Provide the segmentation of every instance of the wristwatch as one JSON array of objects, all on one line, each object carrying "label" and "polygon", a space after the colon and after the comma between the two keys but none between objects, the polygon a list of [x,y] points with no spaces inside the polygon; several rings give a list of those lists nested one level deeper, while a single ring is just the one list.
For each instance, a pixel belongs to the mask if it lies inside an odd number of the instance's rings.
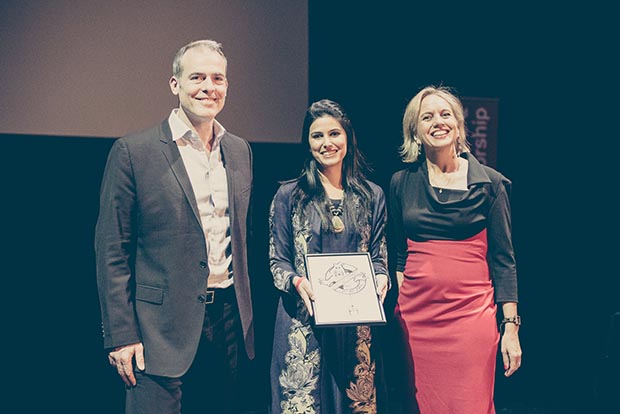
[{"label": "wristwatch", "polygon": [[520,326],[521,324],[521,317],[518,315],[517,315],[510,317],[506,317],[501,321],[500,328],[502,328],[505,324],[510,323],[512,323],[516,325],[516,326]]}]

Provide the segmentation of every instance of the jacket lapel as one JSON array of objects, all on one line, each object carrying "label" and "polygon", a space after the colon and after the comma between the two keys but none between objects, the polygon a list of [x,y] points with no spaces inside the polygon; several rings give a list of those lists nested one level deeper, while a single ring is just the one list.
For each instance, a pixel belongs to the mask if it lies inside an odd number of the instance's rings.
[{"label": "jacket lapel", "polygon": [[236,194],[234,190],[236,181],[234,166],[234,156],[233,149],[230,145],[230,141],[225,134],[221,141],[222,158],[225,170],[226,171],[227,183],[230,222],[231,230],[233,227],[233,222],[235,217],[234,213],[235,195]]},{"label": "jacket lapel", "polygon": [[196,200],[192,188],[190,180],[181,157],[180,151],[172,139],[172,135],[170,129],[167,119],[162,122],[161,129],[161,135],[160,140],[162,144],[162,151],[170,166],[184,193],[190,204],[193,213],[199,225],[201,225],[201,222]]}]

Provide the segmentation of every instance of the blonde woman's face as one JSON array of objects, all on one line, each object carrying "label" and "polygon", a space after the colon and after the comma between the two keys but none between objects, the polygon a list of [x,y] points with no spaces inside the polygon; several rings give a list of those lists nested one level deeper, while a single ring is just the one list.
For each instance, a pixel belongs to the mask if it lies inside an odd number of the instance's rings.
[{"label": "blonde woman's face", "polygon": [[426,150],[435,151],[443,148],[455,146],[459,135],[458,124],[456,117],[449,103],[444,99],[437,95],[429,95],[422,99],[419,113],[417,131],[417,136],[422,142]]}]

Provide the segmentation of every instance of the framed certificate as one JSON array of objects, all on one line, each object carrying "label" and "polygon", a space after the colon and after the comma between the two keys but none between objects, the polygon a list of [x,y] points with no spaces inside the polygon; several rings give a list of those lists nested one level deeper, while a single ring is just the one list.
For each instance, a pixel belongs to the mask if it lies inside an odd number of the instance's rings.
[{"label": "framed certificate", "polygon": [[315,299],[312,303],[315,322],[316,326],[354,325],[365,324],[386,324],[386,319],[383,307],[376,290],[376,279],[369,252],[357,252],[355,253],[340,253],[306,254],[305,258],[307,275],[315,295]]}]

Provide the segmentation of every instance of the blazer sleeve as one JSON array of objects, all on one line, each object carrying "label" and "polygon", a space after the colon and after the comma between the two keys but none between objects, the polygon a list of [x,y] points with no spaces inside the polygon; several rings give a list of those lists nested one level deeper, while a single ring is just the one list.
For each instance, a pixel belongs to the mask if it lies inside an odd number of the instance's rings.
[{"label": "blazer sleeve", "polygon": [[97,281],[101,311],[104,347],[109,348],[139,342],[141,339],[134,309],[134,300],[132,286],[133,267],[136,244],[135,224],[136,220],[136,188],[129,149],[126,142],[121,138],[114,143],[110,152],[104,172],[100,193],[99,213],[95,231],[95,248]]}]

